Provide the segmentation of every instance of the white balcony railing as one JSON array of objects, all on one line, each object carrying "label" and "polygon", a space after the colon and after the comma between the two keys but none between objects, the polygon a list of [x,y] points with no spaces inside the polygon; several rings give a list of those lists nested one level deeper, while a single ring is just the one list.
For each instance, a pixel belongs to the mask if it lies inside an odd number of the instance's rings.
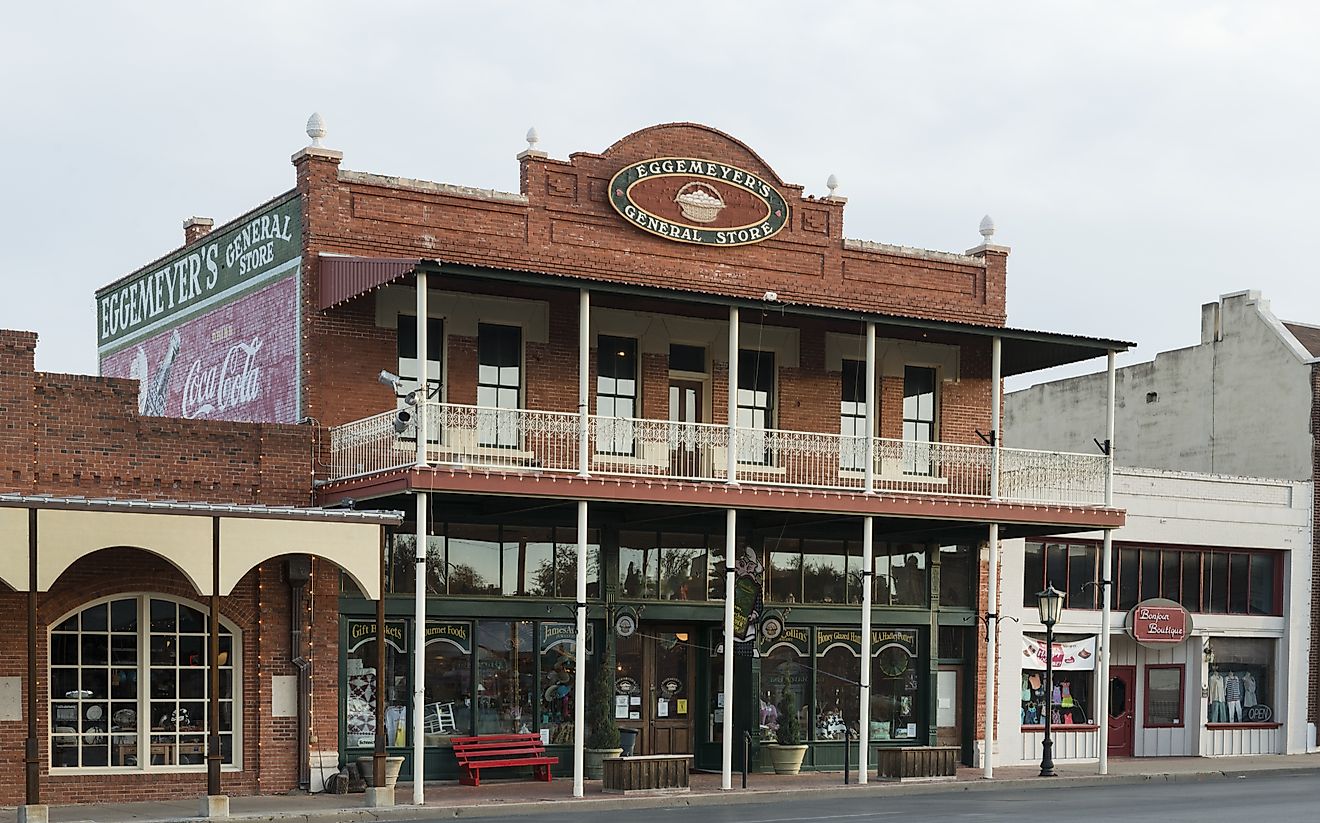
[{"label": "white balcony railing", "polygon": [[[533,472],[578,473],[579,466],[579,416],[573,413],[498,409],[427,402],[424,407],[428,440],[427,459],[432,465]],[[726,481],[731,432],[725,425],[590,416],[587,471],[592,474],[698,481]],[[864,487],[865,438],[837,434],[768,429],[736,429],[736,479],[742,483],[840,490],[860,490]],[[928,443],[874,438],[875,490],[986,499],[990,498],[991,448],[977,444]],[[1103,503],[1106,456],[1004,448],[1000,452],[1000,499],[1010,502],[1097,505]],[[416,428],[411,426],[401,435],[394,430],[396,412],[392,411],[331,428],[332,478],[339,479],[410,466],[416,463]]]}]

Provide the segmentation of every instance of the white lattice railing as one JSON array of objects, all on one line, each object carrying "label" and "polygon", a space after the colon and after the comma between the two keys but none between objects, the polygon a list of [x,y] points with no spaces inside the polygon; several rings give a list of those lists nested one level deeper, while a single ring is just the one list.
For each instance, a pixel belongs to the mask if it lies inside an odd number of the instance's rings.
[{"label": "white lattice railing", "polygon": [[[427,459],[431,464],[535,472],[580,472],[580,417],[574,413],[495,409],[453,404],[426,403]],[[591,416],[588,421],[588,469],[591,474],[722,482],[727,478],[730,432],[725,425]],[[735,431],[736,477],[738,482],[811,488],[859,490],[863,488],[866,438],[829,433],[744,428]],[[875,490],[976,498],[990,498],[991,448],[977,444],[928,443],[874,438]],[[1001,449],[1000,498],[1010,502],[1102,504],[1107,457],[1092,455]],[[401,434],[395,431],[396,411],[391,411],[331,428],[332,473],[336,479],[406,467],[416,463],[416,420]]]}]

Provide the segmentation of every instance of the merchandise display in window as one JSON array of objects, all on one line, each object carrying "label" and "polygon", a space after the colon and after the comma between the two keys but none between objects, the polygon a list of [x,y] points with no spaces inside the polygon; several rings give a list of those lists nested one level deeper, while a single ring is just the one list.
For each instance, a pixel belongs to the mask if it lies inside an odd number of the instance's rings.
[{"label": "merchandise display in window", "polygon": [[[102,767],[139,768],[203,766],[205,760],[209,713],[209,616],[200,608],[166,598],[139,595],[117,598],[88,606],[55,625],[50,635],[51,768]],[[221,626],[218,652],[220,688],[219,696],[222,762],[234,763],[235,696],[234,679],[236,647],[231,629]],[[138,652],[145,639],[146,659]]]},{"label": "merchandise display in window", "polygon": [[1210,642],[1211,660],[1207,692],[1207,722],[1211,724],[1232,723],[1265,723],[1274,721],[1274,709],[1271,696],[1274,641],[1265,639],[1233,638],[1213,638]]},{"label": "merchandise display in window", "polygon": [[[374,620],[351,620],[348,625],[348,645],[346,651],[345,723],[348,742],[353,747],[370,748],[375,745],[376,725],[375,702],[378,683],[382,681],[377,672],[376,625]],[[386,625],[385,712],[386,743],[390,746],[402,746],[407,744],[408,689],[406,676],[407,650],[407,635],[404,621],[387,621]]]},{"label": "merchandise display in window", "polygon": [[1096,657],[1094,636],[1056,635],[1052,650],[1053,661],[1053,683],[1047,694],[1046,685],[1045,644],[1042,638],[1024,634],[1020,700],[1021,723],[1025,726],[1043,725],[1048,710],[1052,726],[1094,725],[1092,694]]}]

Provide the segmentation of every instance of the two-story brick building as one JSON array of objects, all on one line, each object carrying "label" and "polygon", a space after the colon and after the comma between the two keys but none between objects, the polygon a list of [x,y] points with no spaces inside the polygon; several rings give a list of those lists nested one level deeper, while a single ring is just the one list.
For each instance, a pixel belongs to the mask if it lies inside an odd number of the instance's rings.
[{"label": "two-story brick building", "polygon": [[[570,768],[586,658],[613,662],[617,723],[640,729],[639,753],[692,753],[699,768],[728,768],[731,731],[772,734],[784,691],[795,692],[809,743],[808,767],[841,766],[845,746],[956,745],[972,761],[985,707],[977,698],[986,660],[977,625],[994,585],[982,548],[1000,538],[1119,527],[1123,512],[1103,504],[1107,457],[1002,449],[994,441],[1001,378],[1126,349],[1130,344],[1006,327],[1006,249],[984,222],[983,243],[965,253],[936,252],[844,238],[844,197],[805,195],[741,142],[704,125],[668,124],[636,131],[603,151],[553,159],[531,145],[519,155],[520,191],[512,194],[345,170],[314,116],[311,145],[295,154],[296,188],[222,227],[190,220],[186,246],[98,292],[102,370],[140,379],[146,407],[168,415],[318,421],[325,429],[315,487],[318,502],[413,512],[391,543],[387,672],[376,677],[370,604],[346,588],[341,599],[339,736],[320,741],[346,757],[369,753],[377,683],[386,684],[389,739],[400,755],[423,751],[427,777],[454,774],[448,738],[459,733],[539,732]],[[724,629],[731,626],[740,654],[723,656]]]}]

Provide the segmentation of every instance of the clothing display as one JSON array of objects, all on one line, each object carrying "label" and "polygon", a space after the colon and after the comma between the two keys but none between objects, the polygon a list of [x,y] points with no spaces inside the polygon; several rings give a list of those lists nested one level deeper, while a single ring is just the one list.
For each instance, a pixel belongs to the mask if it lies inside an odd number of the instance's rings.
[{"label": "clothing display", "polygon": [[1257,689],[1257,682],[1255,677],[1249,672],[1244,672],[1241,677],[1243,690],[1243,695],[1242,704],[1244,708],[1250,708],[1258,704]]}]

